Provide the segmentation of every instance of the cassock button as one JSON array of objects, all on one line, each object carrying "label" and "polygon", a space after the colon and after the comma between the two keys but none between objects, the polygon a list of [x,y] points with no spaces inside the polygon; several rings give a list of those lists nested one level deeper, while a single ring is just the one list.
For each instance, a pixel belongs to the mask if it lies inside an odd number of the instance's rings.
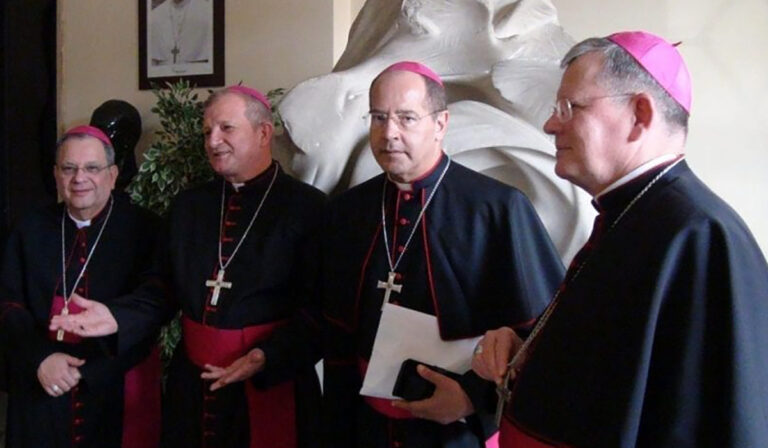
[{"label": "cassock button", "polygon": [[414,196],[410,193],[404,193],[403,195],[403,199],[406,201],[410,201],[413,197]]},{"label": "cassock button", "polygon": [[397,251],[401,253],[405,251],[405,247],[404,245],[400,245],[397,247]]},{"label": "cassock button", "polygon": [[82,418],[76,418],[73,423],[74,423],[75,426],[79,426],[83,424],[84,423],[84,419]]},{"label": "cassock button", "polygon": [[85,257],[80,257],[79,260],[80,263],[85,263],[86,259]]},{"label": "cassock button", "polygon": [[74,408],[80,410],[78,409],[82,409],[84,407],[84,403],[79,401],[74,404]]},{"label": "cassock button", "polygon": [[398,441],[394,441],[393,443],[393,447],[395,448],[399,448],[402,447],[402,442]]},{"label": "cassock button", "polygon": [[396,273],[395,276],[395,280],[402,280],[403,276],[404,275],[400,273]]},{"label": "cassock button", "polygon": [[400,218],[399,220],[399,224],[402,226],[408,225],[411,222],[408,219],[404,218]]},{"label": "cassock button", "polygon": [[81,247],[84,248],[86,247],[86,243],[85,242],[81,242]]},{"label": "cassock button", "polygon": [[73,440],[76,444],[82,443],[83,439],[84,439],[83,436],[79,435],[77,436],[75,436]]}]

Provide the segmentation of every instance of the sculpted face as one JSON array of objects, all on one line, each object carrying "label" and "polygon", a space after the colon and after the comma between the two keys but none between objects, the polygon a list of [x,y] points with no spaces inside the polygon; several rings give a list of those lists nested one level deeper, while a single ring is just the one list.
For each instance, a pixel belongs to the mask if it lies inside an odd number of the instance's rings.
[{"label": "sculpted face", "polygon": [[383,74],[372,87],[370,98],[371,121],[369,138],[372,151],[377,163],[396,181],[408,183],[428,172],[439,160],[442,148],[442,143],[447,127],[448,111],[429,111],[425,82],[420,75],[405,71],[394,71]]},{"label": "sculpted face", "polygon": [[81,220],[89,220],[99,213],[104,207],[108,201],[118,175],[117,166],[108,164],[104,147],[101,141],[91,136],[79,137],[74,136],[67,139],[60,148],[54,172],[58,194],[62,199],[72,216]]},{"label": "sculpted face", "polygon": [[239,94],[229,93],[223,95],[208,107],[204,112],[203,129],[205,137],[205,147],[209,162],[215,172],[230,182],[244,182],[255,177],[266,169],[271,163],[270,141],[272,133],[272,123],[261,123],[255,126],[246,116],[246,101]]},{"label": "sculpted face", "polygon": [[579,57],[565,70],[557,95],[558,99],[567,98],[572,103],[572,119],[562,124],[553,112],[544,125],[544,131],[555,137],[556,155],[555,174],[581,187],[594,196],[616,180],[625,170],[631,153],[626,150],[626,140],[631,122],[627,96],[614,97],[600,82],[599,77],[602,67],[602,55],[593,51]]}]

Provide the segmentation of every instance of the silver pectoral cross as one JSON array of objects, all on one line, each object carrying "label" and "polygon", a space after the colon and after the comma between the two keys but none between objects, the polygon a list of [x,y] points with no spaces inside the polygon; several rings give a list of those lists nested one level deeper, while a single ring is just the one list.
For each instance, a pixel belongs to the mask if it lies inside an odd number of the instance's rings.
[{"label": "silver pectoral cross", "polygon": [[377,285],[377,289],[384,289],[385,291],[382,307],[383,308],[384,304],[388,303],[390,298],[391,293],[393,290],[398,293],[400,293],[402,289],[402,284],[396,284],[394,283],[396,276],[396,272],[388,272],[388,278],[386,282],[382,281],[378,281]]},{"label": "silver pectoral cross", "polygon": [[[63,341],[64,336],[64,332],[65,333],[63,329],[59,329],[57,332],[56,339],[58,341]],[[67,316],[69,313],[68,307],[65,305],[62,310],[61,313],[62,316]]]},{"label": "silver pectoral cross", "polygon": [[506,403],[511,399],[511,392],[508,387],[511,375],[514,370],[510,364],[504,376],[502,383],[496,387],[496,392],[498,396],[495,414],[495,421],[496,427],[500,427],[501,420]]},{"label": "silver pectoral cross", "polygon": [[211,305],[216,307],[221,290],[221,288],[230,289],[232,288],[232,283],[224,281],[225,270],[223,269],[218,271],[217,276],[215,280],[206,280],[205,285],[207,287],[213,288],[213,292],[211,300]]}]

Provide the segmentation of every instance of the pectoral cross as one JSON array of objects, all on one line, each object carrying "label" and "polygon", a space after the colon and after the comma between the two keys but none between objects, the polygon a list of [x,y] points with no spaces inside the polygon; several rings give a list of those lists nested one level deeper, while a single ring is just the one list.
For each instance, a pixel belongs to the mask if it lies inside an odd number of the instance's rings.
[{"label": "pectoral cross", "polygon": [[511,375],[514,370],[510,364],[505,374],[502,383],[496,387],[496,392],[498,396],[495,414],[495,422],[497,427],[500,427],[501,420],[506,403],[511,399],[511,392],[508,387]]},{"label": "pectoral cross", "polygon": [[171,52],[173,56],[173,64],[176,64],[177,62],[177,57],[180,52],[180,51],[177,45],[173,45],[175,46],[172,48]]},{"label": "pectoral cross", "polygon": [[388,278],[386,282],[382,281],[378,281],[377,285],[377,289],[384,289],[385,291],[382,307],[383,308],[384,304],[388,303],[391,293],[393,290],[398,293],[400,293],[402,289],[402,284],[396,284],[394,283],[396,276],[396,272],[388,272]]},{"label": "pectoral cross", "polygon": [[223,269],[218,271],[217,276],[215,280],[206,280],[205,286],[214,288],[213,293],[211,300],[211,305],[216,307],[218,300],[219,296],[222,288],[231,289],[233,283],[224,281],[225,270]]},{"label": "pectoral cross", "polygon": [[[57,332],[56,339],[58,341],[63,341],[64,336],[64,332],[65,333],[63,329],[59,329]],[[62,310],[61,313],[62,316],[67,316],[69,313],[68,307],[65,305]]]}]

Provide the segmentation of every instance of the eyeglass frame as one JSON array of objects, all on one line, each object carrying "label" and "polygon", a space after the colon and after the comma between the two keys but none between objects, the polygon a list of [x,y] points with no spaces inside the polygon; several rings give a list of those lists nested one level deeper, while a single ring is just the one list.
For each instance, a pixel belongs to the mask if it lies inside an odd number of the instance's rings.
[{"label": "eyeglass frame", "polygon": [[[370,120],[370,126],[383,127],[385,123],[388,123],[390,119],[395,118],[395,123],[398,128],[402,130],[412,129],[423,119],[441,112],[447,111],[447,108],[433,111],[421,116],[411,112],[404,112],[391,114],[386,112],[370,111],[362,117],[366,121]],[[404,124],[402,119],[410,119],[408,118],[415,120],[410,124]],[[374,121],[373,116],[381,115],[382,121]]]},{"label": "eyeglass frame", "polygon": [[631,93],[627,93],[607,95],[587,98],[578,103],[568,98],[563,98],[557,99],[552,107],[552,111],[551,114],[554,115],[561,124],[565,124],[573,119],[573,111],[574,107],[581,108],[585,108],[590,106],[595,102],[602,99],[611,98],[628,97],[637,94],[633,92]]},{"label": "eyeglass frame", "polygon": [[87,164],[84,166],[80,166],[67,164],[63,165],[56,164],[57,169],[61,172],[61,174],[67,177],[75,177],[81,169],[85,175],[90,177],[94,177],[98,175],[115,164],[108,163],[104,166],[100,166],[93,164]]}]

